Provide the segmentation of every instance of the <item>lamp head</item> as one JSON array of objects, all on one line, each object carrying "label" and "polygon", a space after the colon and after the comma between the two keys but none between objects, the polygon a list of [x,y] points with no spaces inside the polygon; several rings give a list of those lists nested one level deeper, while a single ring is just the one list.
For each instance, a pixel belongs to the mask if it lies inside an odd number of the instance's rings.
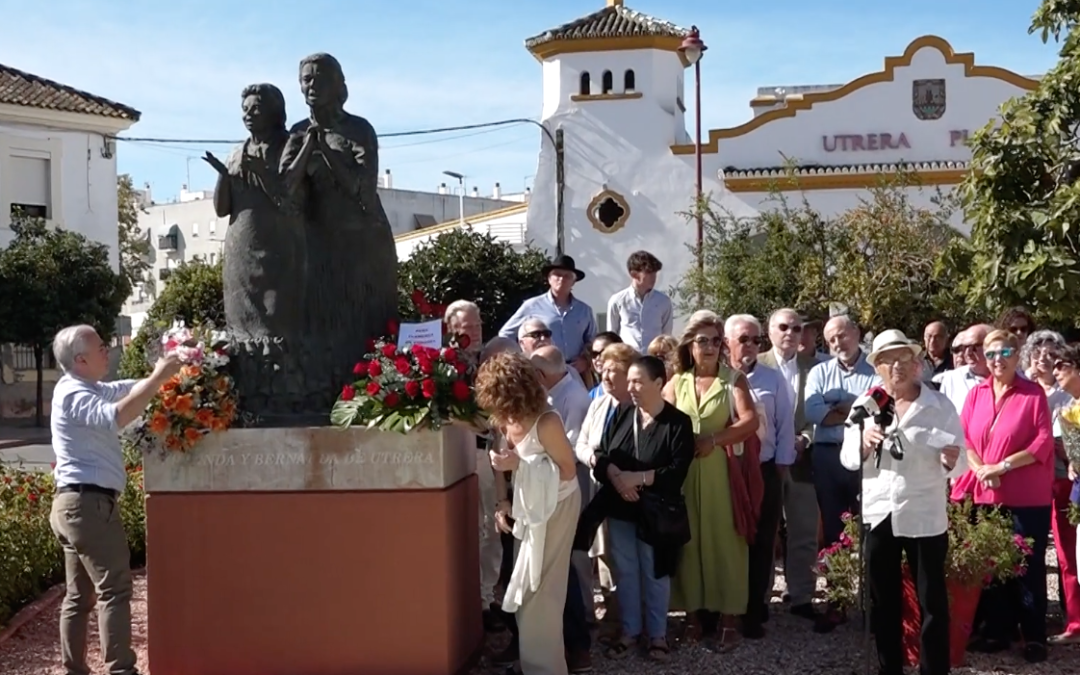
[{"label": "lamp head", "polygon": [[707,48],[706,44],[701,40],[699,30],[696,26],[692,26],[690,32],[684,39],[678,50],[690,65],[694,65],[700,60]]}]

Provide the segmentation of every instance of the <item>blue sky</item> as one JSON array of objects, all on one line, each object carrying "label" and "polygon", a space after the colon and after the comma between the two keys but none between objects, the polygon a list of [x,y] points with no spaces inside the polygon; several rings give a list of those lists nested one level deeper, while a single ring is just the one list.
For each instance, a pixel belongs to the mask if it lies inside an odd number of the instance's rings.
[{"label": "blue sky", "polygon": [[[333,53],[343,63],[350,88],[349,110],[368,118],[381,134],[539,115],[541,100],[541,67],[524,48],[523,39],[602,8],[605,0],[470,0],[466,2],[345,0],[183,0],[161,3],[126,0],[0,0],[0,62],[126,103],[142,111],[142,120],[125,135],[144,138],[242,139],[238,94],[245,84],[269,80],[284,89],[292,122],[306,114],[295,79],[298,59],[317,50]],[[697,24],[710,48],[703,62],[703,122],[705,129],[735,125],[750,118],[749,100],[759,86],[841,83],[881,68],[884,57],[899,54],[913,38],[930,33],[945,37],[957,50],[975,52],[977,61],[1029,74],[1042,73],[1055,62],[1055,48],[1026,33],[1036,0],[907,0],[891,3],[856,0],[769,0],[750,2],[703,0],[630,0],[628,7],[686,26]],[[497,181],[505,191],[521,191],[535,173],[539,131],[529,124],[499,130],[383,140],[380,162],[395,175],[395,187],[430,190],[445,180],[445,168],[463,173],[486,194]],[[120,170],[152,185],[156,200],[177,195],[189,172],[193,190],[211,187],[214,174],[198,157],[207,149],[224,156],[229,146],[123,143],[119,150]]]}]

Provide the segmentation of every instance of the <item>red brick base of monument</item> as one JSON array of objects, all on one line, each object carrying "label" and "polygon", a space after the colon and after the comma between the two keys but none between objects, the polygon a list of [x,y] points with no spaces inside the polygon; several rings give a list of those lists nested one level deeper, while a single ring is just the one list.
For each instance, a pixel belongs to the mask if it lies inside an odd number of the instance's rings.
[{"label": "red brick base of monument", "polygon": [[483,641],[478,573],[478,487],[473,475],[447,489],[371,492],[154,493],[147,497],[149,670],[155,675],[451,675],[467,668]]}]

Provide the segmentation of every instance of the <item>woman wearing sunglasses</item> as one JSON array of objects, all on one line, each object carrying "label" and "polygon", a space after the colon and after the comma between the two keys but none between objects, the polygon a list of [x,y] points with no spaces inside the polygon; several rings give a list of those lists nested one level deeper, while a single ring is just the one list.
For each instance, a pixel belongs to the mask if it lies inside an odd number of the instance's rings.
[{"label": "woman wearing sunglasses", "polygon": [[1024,659],[1031,663],[1045,661],[1047,654],[1046,616],[1047,602],[1045,555],[1051,523],[1052,486],[1054,477],[1054,443],[1049,406],[1042,387],[1019,373],[1020,342],[1015,334],[999,329],[990,333],[982,345],[991,376],[971,390],[966,400],[961,417],[966,436],[968,465],[974,477],[974,502],[978,505],[1000,508],[1012,517],[1016,534],[1033,540],[1032,552],[1027,556],[1027,573],[1021,577],[991,586],[984,591],[981,602],[986,622],[979,648],[986,652],[998,652],[1008,648],[1018,622],[1024,642]]},{"label": "woman wearing sunglasses", "polygon": [[[1059,491],[1062,487],[1061,480],[1055,481],[1055,544],[1058,548],[1061,583],[1065,596],[1062,609],[1066,619],[1065,631],[1049,639],[1051,644],[1080,644],[1080,591],[1077,562],[1080,551],[1076,528],[1069,534],[1067,521],[1068,505],[1080,499],[1080,480],[1077,476],[1078,465],[1067,466],[1068,501],[1064,506],[1066,517],[1065,522],[1059,522],[1060,512]],[[1080,345],[1072,344],[1060,349],[1053,366],[1053,372],[1061,391],[1068,399],[1067,407],[1080,399]],[[1073,544],[1073,551],[1062,550],[1070,540]],[[1059,432],[1062,421],[1059,420],[1054,431]]]}]

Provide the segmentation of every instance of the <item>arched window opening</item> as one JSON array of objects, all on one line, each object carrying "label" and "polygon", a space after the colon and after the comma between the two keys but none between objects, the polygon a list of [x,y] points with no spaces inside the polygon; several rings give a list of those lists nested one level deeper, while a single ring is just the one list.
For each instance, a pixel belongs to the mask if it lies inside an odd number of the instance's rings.
[{"label": "arched window opening", "polygon": [[587,72],[582,72],[580,76],[579,94],[586,96],[591,94],[591,83],[590,74]]},{"label": "arched window opening", "polygon": [[624,93],[633,93],[636,89],[636,79],[634,71],[631,69],[627,69],[624,74]]},{"label": "arched window opening", "polygon": [[611,71],[604,71],[602,78],[602,93],[607,94],[611,93],[613,89],[613,76]]}]

